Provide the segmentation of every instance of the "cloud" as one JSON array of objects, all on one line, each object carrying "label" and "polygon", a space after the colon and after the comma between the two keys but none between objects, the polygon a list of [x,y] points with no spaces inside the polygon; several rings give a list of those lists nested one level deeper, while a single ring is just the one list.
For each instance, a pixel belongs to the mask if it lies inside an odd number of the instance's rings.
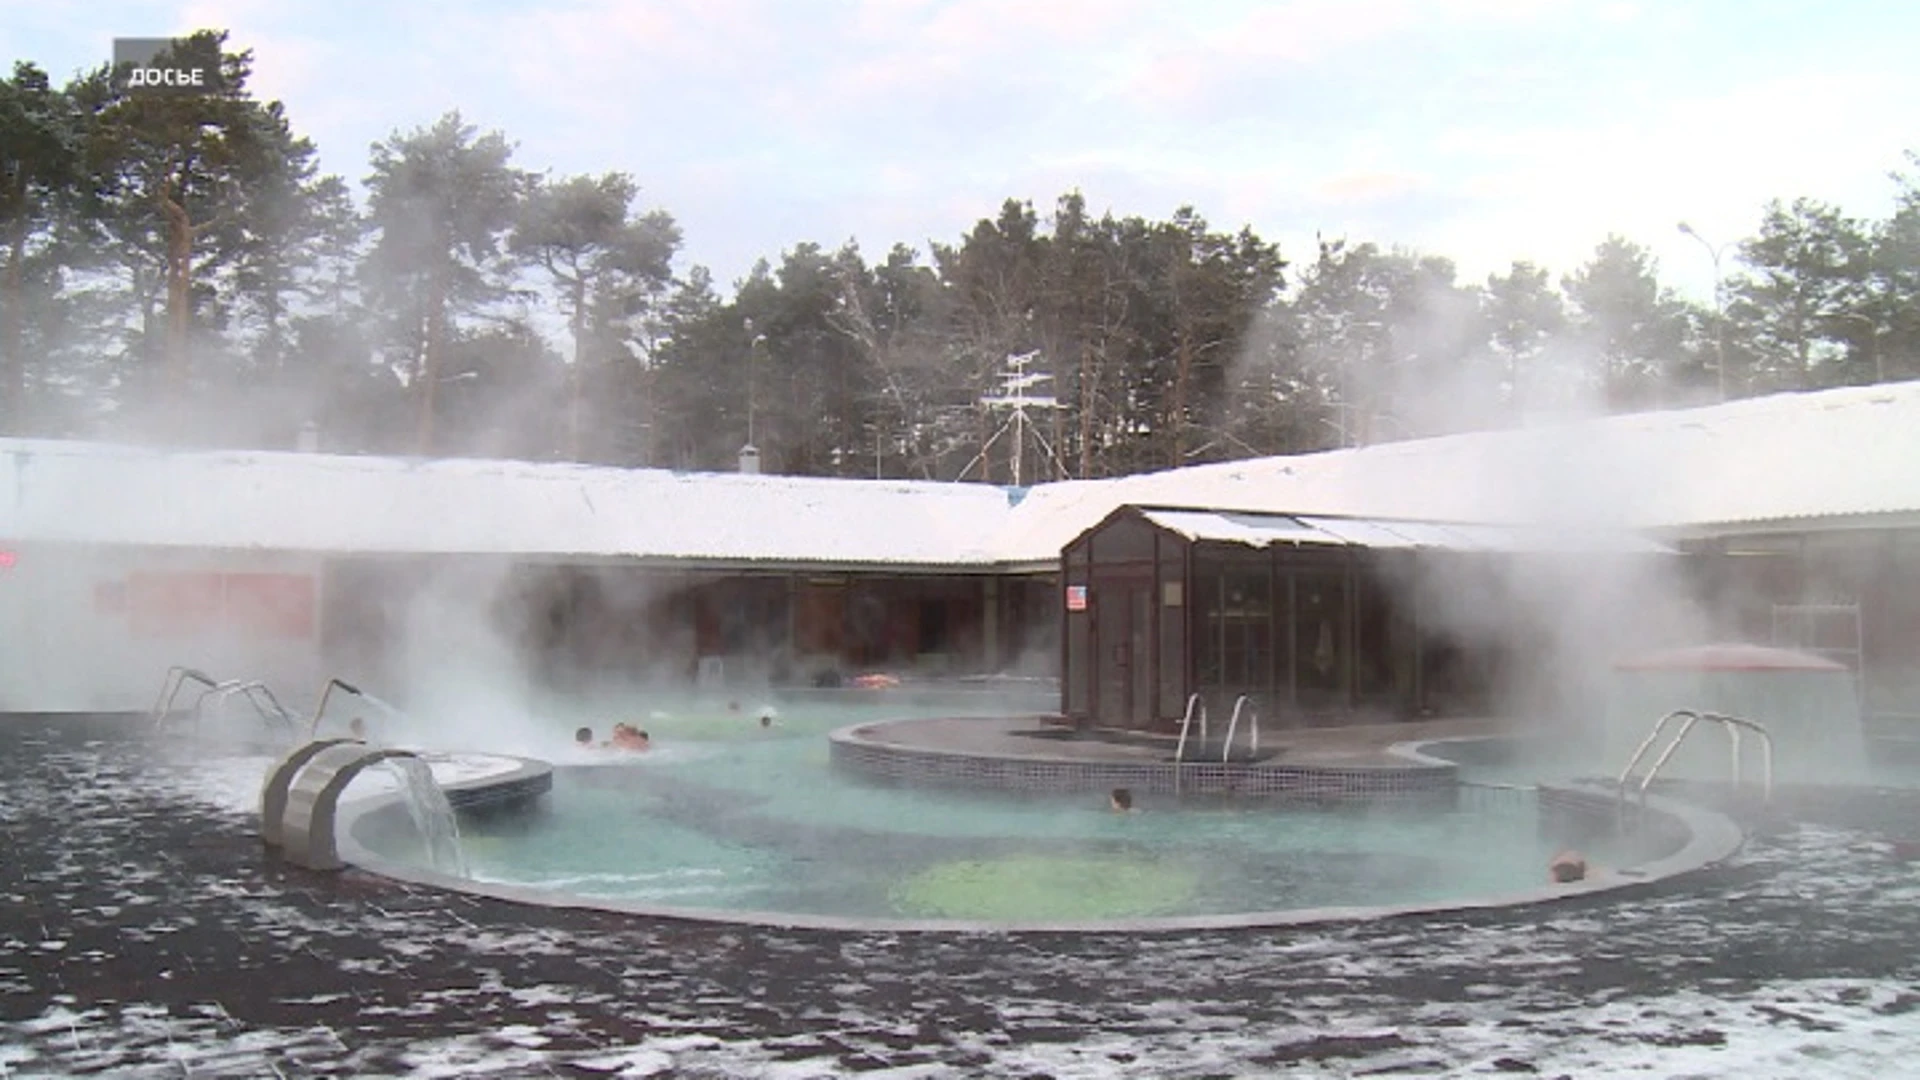
[{"label": "cloud", "polygon": [[295,128],[318,142],[326,170],[363,177],[367,144],[458,106],[471,122],[520,142],[519,164],[565,172],[627,171],[686,226],[690,258],[712,264],[723,279],[803,238],[836,244],[852,232],[873,252],[900,240],[955,239],[1009,196],[1032,198],[1043,213],[1070,187],[1121,214],[1163,215],[1188,202],[1223,228],[1249,223],[1268,238],[1308,238],[1317,229],[1452,255],[1468,277],[1524,256],[1564,273],[1611,230],[1652,244],[1678,280],[1705,275],[1703,254],[1671,230],[1683,216],[1717,239],[1750,233],[1766,198],[1811,194],[1865,214],[1884,213],[1900,151],[1914,140],[1906,114],[1888,103],[1920,99],[1920,81],[1899,48],[1916,21],[1889,8],[1876,23],[1823,16],[1740,21],[1691,7],[1557,0],[1216,0],[1186,6],[1135,0],[857,0],[825,5],[728,0],[566,0],[516,7],[503,0],[432,0],[383,8],[377,21],[352,5],[293,5],[254,0],[183,0],[177,4],[107,4],[90,20],[43,17],[30,5],[13,21],[23,52],[59,75],[103,59],[109,33],[221,24],[256,55],[255,90],[286,101]]},{"label": "cloud", "polygon": [[[1155,40],[1154,47],[1114,74],[1104,93],[1134,106],[1158,111],[1217,114],[1256,111],[1277,104],[1273,89],[1341,63],[1355,65],[1340,75],[1361,75],[1405,95],[1417,71],[1404,67],[1371,68],[1361,56],[1394,44],[1417,41],[1432,57],[1445,53],[1454,42],[1469,40],[1491,28],[1536,22],[1566,3],[1562,0],[1291,0],[1285,3],[1240,5],[1236,15],[1194,19]],[[1315,100],[1314,106],[1324,107],[1335,103]]]},{"label": "cloud", "polygon": [[1499,127],[1488,124],[1453,129],[1436,135],[1434,157],[1448,160],[1465,203],[1456,218],[1414,227],[1422,242],[1492,270],[1511,257],[1528,257],[1565,272],[1585,259],[1610,230],[1665,253],[1665,268],[1695,296],[1711,295],[1709,263],[1693,242],[1677,235],[1676,225],[1683,217],[1720,242],[1752,234],[1766,200],[1803,194],[1841,204],[1856,214],[1881,214],[1890,208],[1892,185],[1877,181],[1896,160],[1903,133],[1899,118],[1853,107],[1858,101],[1902,99],[1920,92],[1920,79],[1863,73],[1792,75],[1669,103],[1661,113],[1585,125]]},{"label": "cloud", "polygon": [[935,6],[915,43],[921,46],[972,53],[1010,51],[1016,53],[1047,49],[1066,41],[1096,48],[1118,36],[1136,33],[1150,25],[1152,5],[1145,0],[1048,0],[1042,3],[1031,0],[952,0]]},{"label": "cloud", "polygon": [[1405,31],[1422,22],[1424,11],[1439,5],[1414,3],[1410,0],[1378,0],[1360,5],[1342,0],[1297,0],[1291,3],[1256,8],[1236,24],[1210,35],[1209,45],[1239,60],[1263,60],[1302,64],[1329,60],[1347,49]]},{"label": "cloud", "polygon": [[1424,178],[1408,173],[1371,172],[1342,174],[1327,178],[1314,186],[1314,194],[1323,201],[1343,205],[1365,205],[1403,197],[1421,189],[1425,184]]}]

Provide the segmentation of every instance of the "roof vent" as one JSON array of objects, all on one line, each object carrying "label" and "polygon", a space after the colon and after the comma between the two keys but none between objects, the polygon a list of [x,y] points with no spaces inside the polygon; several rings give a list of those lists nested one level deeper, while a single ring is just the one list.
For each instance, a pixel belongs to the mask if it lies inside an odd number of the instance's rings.
[{"label": "roof vent", "polygon": [[738,457],[739,472],[743,474],[760,474],[760,452],[751,444],[746,444],[740,449]]}]

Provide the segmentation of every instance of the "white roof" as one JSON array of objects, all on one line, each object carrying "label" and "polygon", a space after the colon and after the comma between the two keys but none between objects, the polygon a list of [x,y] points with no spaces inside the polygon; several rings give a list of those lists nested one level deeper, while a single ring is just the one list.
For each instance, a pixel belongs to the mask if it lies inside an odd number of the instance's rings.
[{"label": "white roof", "polygon": [[1011,559],[1033,559],[1057,550],[1121,504],[1357,518],[1383,518],[1527,525],[1566,533],[1628,530],[1675,533],[1791,519],[1920,513],[1920,381],[1749,399],[1703,408],[1578,420],[1536,427],[1463,434],[1312,454],[1210,464],[1103,481],[1051,484],[1033,490],[998,547]]},{"label": "white roof", "polygon": [[1190,510],[1143,509],[1143,518],[1190,540],[1215,541],[1264,548],[1278,544],[1353,547],[1376,549],[1514,553],[1537,552],[1578,552],[1653,553],[1671,552],[1670,548],[1630,533],[1570,532],[1513,525],[1315,517]]},{"label": "white roof", "polygon": [[413,460],[272,452],[170,452],[72,442],[0,440],[0,536],[41,541],[329,552],[499,554],[852,564],[988,565],[992,558],[982,545],[1010,508],[1006,490],[989,486],[885,481],[863,482],[740,474],[680,474],[667,471],[475,460]]},{"label": "white roof", "polygon": [[989,485],[633,470],[575,465],[463,460],[433,461],[270,452],[174,452],[75,442],[0,439],[0,539],[373,553],[471,553],[817,564],[979,568],[1052,566],[1065,544],[1122,505],[1288,515],[1353,535],[1384,519],[1530,527],[1537,535],[1695,529],[1804,517],[1920,513],[1920,382],[1751,399],[1699,409],[1621,416],[1286,457],[1230,462],[1106,480],[1044,483],[1018,498]]}]

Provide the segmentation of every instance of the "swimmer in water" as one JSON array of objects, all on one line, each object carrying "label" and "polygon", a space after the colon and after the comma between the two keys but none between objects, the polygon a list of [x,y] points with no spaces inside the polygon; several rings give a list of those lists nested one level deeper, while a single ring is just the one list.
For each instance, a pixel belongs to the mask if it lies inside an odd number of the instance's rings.
[{"label": "swimmer in water", "polygon": [[646,731],[630,724],[620,723],[615,725],[609,745],[614,748],[637,752],[643,752],[650,749],[650,738]]},{"label": "swimmer in water", "polygon": [[1577,851],[1567,850],[1555,856],[1549,863],[1549,877],[1555,883],[1564,884],[1582,881],[1588,876],[1589,868],[1586,858]]}]

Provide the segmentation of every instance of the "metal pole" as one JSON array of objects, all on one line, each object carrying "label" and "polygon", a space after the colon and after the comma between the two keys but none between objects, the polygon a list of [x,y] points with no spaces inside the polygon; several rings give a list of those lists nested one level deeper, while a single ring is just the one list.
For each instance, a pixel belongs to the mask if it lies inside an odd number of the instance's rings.
[{"label": "metal pole", "polygon": [[1714,274],[1715,339],[1716,373],[1719,397],[1722,402],[1728,400],[1725,339],[1726,335],[1726,311],[1724,279],[1722,275],[1722,255],[1727,245],[1715,246],[1687,222],[1681,221],[1678,226],[1680,232],[1695,239],[1709,254]]}]

